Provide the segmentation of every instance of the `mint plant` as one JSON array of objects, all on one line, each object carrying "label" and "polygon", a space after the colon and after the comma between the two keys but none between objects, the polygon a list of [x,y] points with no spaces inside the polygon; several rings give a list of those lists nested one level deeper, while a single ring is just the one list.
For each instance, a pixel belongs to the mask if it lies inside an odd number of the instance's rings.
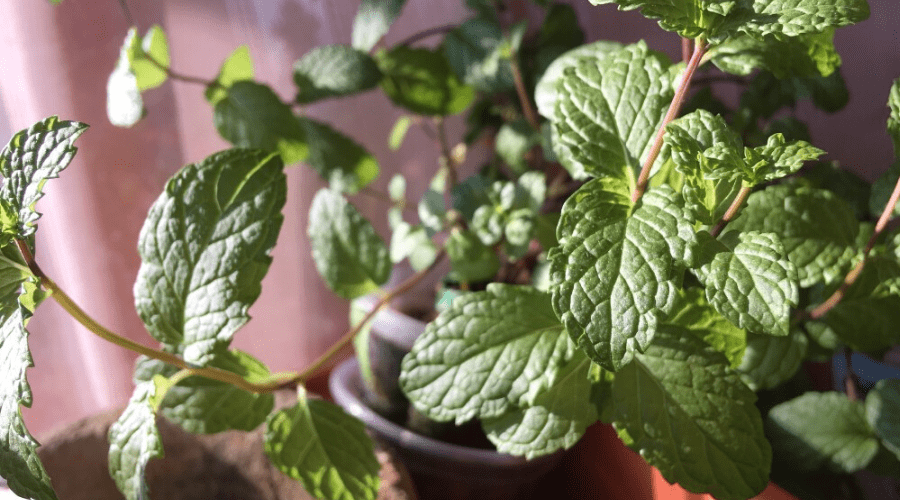
[{"label": "mint plant", "polygon": [[[800,98],[830,112],[848,101],[832,39],[836,29],[868,18],[866,0],[591,0],[640,11],[683,38],[684,61],[675,63],[641,43],[584,42],[571,6],[539,0],[540,27],[530,30],[522,1],[468,0],[473,17],[459,24],[427,29],[391,47],[381,41],[405,4],[404,0],[363,0],[353,26],[352,44],[315,47],[294,64],[297,95],[288,103],[255,76],[248,49],[239,46],[210,80],[174,71],[163,29],[129,30],[108,85],[107,114],[114,125],[133,126],[146,114],[141,95],[169,80],[202,85],[218,133],[236,147],[179,170],[151,208],[137,244],[142,262],[134,289],[136,309],[159,347],[142,346],[109,331],[84,312],[38,265],[34,253],[41,187],[69,164],[86,125],[52,117],[16,134],[0,155],[0,270],[0,357],[8,361],[0,414],[7,431],[0,445],[0,473],[19,496],[43,500],[56,498],[18,409],[32,402],[24,371],[31,365],[25,325],[39,304],[50,296],[93,333],[142,355],[135,368],[135,393],[110,432],[109,472],[127,499],[147,499],[146,464],[164,453],[155,424],[158,414],[197,434],[265,427],[265,450],[274,465],[321,499],[372,499],[377,495],[379,467],[363,425],[337,407],[308,394],[304,384],[350,342],[363,346],[369,320],[448,259],[447,294],[435,304],[441,311],[404,360],[400,384],[416,410],[433,419],[461,424],[476,418],[498,451],[532,458],[570,447],[598,420],[612,424],[621,439],[672,482],[723,500],[751,498],[767,486],[773,461],[797,463],[798,474],[810,471],[900,473],[897,380],[881,381],[865,395],[850,369],[844,393],[804,392],[800,364],[858,351],[876,356],[900,342],[894,327],[900,319],[900,239],[890,226],[900,192],[899,160],[872,187],[819,158],[826,152],[811,145],[807,127],[789,111]],[[347,300],[378,291],[382,297],[322,356],[300,372],[272,374],[262,362],[229,347],[260,291],[280,229],[286,194],[285,166],[304,162],[329,184],[311,201],[309,235],[317,269],[331,290]],[[418,201],[410,201],[403,176],[392,177],[386,194],[374,188],[379,161],[346,133],[304,115],[305,106],[377,89],[404,111],[386,139],[397,149],[411,126],[433,135],[441,153],[428,188]],[[385,201],[392,233],[388,244],[345,196],[359,194]],[[487,137],[495,152],[473,176],[461,175],[468,145]],[[744,89],[736,107],[720,102],[708,84],[717,78],[735,79]],[[890,89],[888,130],[900,158],[900,79]],[[382,291],[393,267],[406,260],[416,273],[391,290]],[[467,132],[454,142],[446,133],[445,118],[466,111]],[[297,404],[275,410],[273,391],[295,387]],[[436,50],[411,46],[425,37],[443,37]]]}]

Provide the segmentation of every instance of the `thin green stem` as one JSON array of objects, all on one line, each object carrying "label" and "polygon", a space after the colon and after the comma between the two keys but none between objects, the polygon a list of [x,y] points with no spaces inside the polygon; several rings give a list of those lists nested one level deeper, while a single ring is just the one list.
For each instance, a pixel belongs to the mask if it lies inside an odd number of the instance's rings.
[{"label": "thin green stem", "polygon": [[165,72],[169,78],[189,83],[199,84],[208,87],[216,86],[221,87],[217,80],[207,80],[203,78],[185,75],[176,72],[166,65],[164,65],[158,61],[148,53],[144,53],[145,57],[154,65]]},{"label": "thin green stem", "polygon": [[744,186],[739,192],[726,212],[711,231],[710,233],[713,237],[717,237],[718,235],[728,222],[734,219],[741,207],[744,203],[749,195],[751,190],[751,186]]},{"label": "thin green stem", "polygon": [[452,156],[450,149],[445,126],[445,122],[443,117],[435,117],[435,123],[438,130],[438,140],[441,151],[441,156],[446,164],[448,171],[448,191],[451,191],[458,181],[457,176],[457,166]]},{"label": "thin green stem", "polygon": [[681,81],[655,138],[641,171],[632,195],[632,201],[637,202],[643,194],[648,184],[651,170],[661,150],[666,127],[677,116],[684,101],[692,78],[707,48],[706,42],[699,38],[695,41],[693,53],[682,76]]}]

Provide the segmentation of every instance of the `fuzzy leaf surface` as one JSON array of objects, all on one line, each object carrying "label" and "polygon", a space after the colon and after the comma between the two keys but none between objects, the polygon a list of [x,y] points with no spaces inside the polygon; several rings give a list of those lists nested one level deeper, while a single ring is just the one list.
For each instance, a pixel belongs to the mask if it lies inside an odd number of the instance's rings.
[{"label": "fuzzy leaf surface", "polygon": [[[211,434],[229,430],[251,431],[264,422],[274,406],[274,396],[270,394],[260,394],[250,393],[229,384],[200,377],[189,377],[167,390],[159,408],[163,415],[189,432],[196,434]],[[264,379],[271,374],[264,364],[248,354],[238,351],[226,351],[218,355],[208,366],[236,373],[251,381]],[[136,366],[134,379],[137,384],[152,381],[155,374],[170,377],[178,371],[176,367],[148,358],[140,358]]]},{"label": "fuzzy leaf surface", "polygon": [[554,149],[562,164],[577,178],[606,176],[630,178],[640,169],[641,161],[651,146],[651,138],[659,127],[673,94],[669,61],[659,53],[651,52],[643,41],[603,57],[592,59],[579,59],[577,66],[567,68],[557,86],[558,96],[553,117],[553,141]]},{"label": "fuzzy leaf surface", "polygon": [[795,330],[786,336],[780,337],[747,333],[747,344],[744,356],[736,370],[741,374],[741,378],[752,390],[756,391],[774,388],[790,379],[800,367],[806,355],[809,341],[801,331]]},{"label": "fuzzy leaf surface", "polygon": [[27,129],[17,132],[0,153],[0,172],[4,179],[0,192],[0,199],[7,204],[6,210],[14,215],[18,238],[25,238],[36,232],[36,223],[41,214],[35,210],[35,204],[43,195],[44,185],[48,179],[57,178],[59,174],[72,160],[77,150],[72,143],[87,129],[88,125],[78,122],[60,120],[54,116],[36,123]]},{"label": "fuzzy leaf surface", "polygon": [[374,88],[381,80],[381,73],[375,61],[366,53],[345,45],[334,44],[315,47],[295,63],[293,70],[293,78],[299,90],[296,101],[300,103],[309,103],[328,98],[350,95]]},{"label": "fuzzy leaf surface", "polygon": [[454,115],[466,109],[474,97],[474,90],[459,80],[442,53],[422,48],[413,48],[399,46],[387,52],[379,54],[377,61],[380,69],[384,75],[380,85],[387,96],[396,104],[420,115],[437,116]]},{"label": "fuzzy leaf surface", "polygon": [[796,398],[776,406],[770,410],[766,425],[776,453],[789,459],[798,470],[812,471],[824,466],[835,472],[853,473],[866,467],[878,452],[880,442],[866,419],[865,407],[862,402],[849,400],[845,394],[832,392],[826,393],[808,392]]},{"label": "fuzzy leaf surface", "polygon": [[339,132],[328,125],[308,118],[299,118],[309,147],[309,154],[305,161],[311,166],[327,181],[333,189],[337,189],[347,193],[355,193],[367,185],[379,175],[379,162],[367,151],[353,139]]},{"label": "fuzzy leaf surface", "polygon": [[277,151],[282,157],[285,164],[292,164],[303,160],[309,153],[302,127],[288,106],[268,86],[251,81],[236,81],[227,90],[227,95],[215,104],[213,120],[216,128],[222,137],[237,147],[261,149],[267,151]]},{"label": "fuzzy leaf surface", "polygon": [[362,0],[354,20],[352,32],[352,47],[361,51],[370,51],[376,44],[388,31],[391,25],[401,12],[406,0]]},{"label": "fuzzy leaf surface", "polygon": [[672,335],[680,336],[691,334],[701,339],[718,351],[724,354],[732,367],[738,366],[744,357],[747,344],[747,333],[736,327],[707,302],[702,289],[698,288],[692,288],[681,292],[678,304],[675,308],[661,325],[660,330],[665,331]]},{"label": "fuzzy leaf surface", "polygon": [[22,307],[16,304],[11,307],[4,307],[0,319],[0,364],[3,384],[0,388],[0,424],[4,430],[3,436],[0,440],[0,474],[7,482],[10,489],[19,497],[40,500],[53,500],[57,498],[50,484],[50,480],[36,452],[39,444],[27,430],[21,414],[20,405],[30,407],[32,403],[32,393],[26,378],[26,370],[34,364],[28,346],[28,333],[25,329],[24,323],[30,314]]},{"label": "fuzzy leaf surface", "polygon": [[683,271],[695,258],[696,237],[690,222],[681,207],[680,196],[666,185],[646,193],[637,208],[632,208],[628,189],[623,182],[610,179],[597,179],[586,184],[566,201],[558,228],[560,244],[550,256],[553,306],[571,336],[591,359],[607,370],[616,371],[629,362],[636,352],[643,352],[652,341],[658,323],[675,305]]},{"label": "fuzzy leaf surface", "polygon": [[552,310],[549,294],[527,287],[491,283],[486,291],[463,295],[455,299],[449,309],[428,325],[403,362],[400,383],[404,391],[418,410],[436,420],[462,423],[476,417],[499,417],[513,407],[533,403],[538,395],[546,391],[556,382],[563,367],[574,356],[575,348]]},{"label": "fuzzy leaf surface", "polygon": [[497,447],[497,451],[525,457],[529,459],[572,447],[583,435],[587,427],[598,420],[597,407],[590,402],[591,384],[588,374],[592,364],[582,352],[578,353],[561,369],[554,384],[535,398],[533,402],[522,407],[512,408],[497,417],[484,419],[482,425],[489,440]]},{"label": "fuzzy leaf surface", "polygon": [[728,225],[729,230],[769,232],[775,233],[781,240],[788,257],[797,270],[800,287],[808,287],[820,282],[832,282],[843,277],[857,251],[856,246],[859,224],[854,218],[852,209],[841,199],[829,191],[793,184],[780,184],[751,194],[745,207],[737,218]]},{"label": "fuzzy leaf surface", "polygon": [[734,26],[734,21],[727,15],[732,14],[732,18],[741,5],[737,2],[729,0],[589,0],[592,4],[597,5],[617,3],[620,10],[641,9],[641,14],[648,18],[658,20],[661,27],[668,31],[674,31],[687,38],[695,38],[702,35],[706,38],[711,38],[715,37],[725,30]]},{"label": "fuzzy leaf surface", "polygon": [[874,388],[868,392],[865,401],[866,416],[867,420],[883,443],[891,452],[900,457],[900,380],[894,379],[884,379],[875,384]]},{"label": "fuzzy leaf surface", "polygon": [[327,189],[321,189],[316,195],[310,207],[308,233],[312,246],[312,254],[318,271],[330,289],[342,297],[351,299],[375,290],[386,282],[389,276],[391,264],[387,248],[372,226],[340,193]]},{"label": "fuzzy leaf surface", "polygon": [[644,353],[636,353],[634,361],[615,374],[612,387],[613,409],[613,424],[620,433],[624,431],[632,442],[627,444],[661,472],[668,482],[677,482],[687,490],[695,492],[707,492],[721,500],[750,498],[766,488],[771,461],[771,450],[763,432],[763,422],[755,405],[756,397],[729,368],[724,356],[693,336],[678,336],[660,332]]},{"label": "fuzzy leaf surface", "polygon": [[162,458],[164,454],[161,439],[156,425],[155,404],[158,388],[153,380],[138,385],[123,413],[110,428],[108,438],[110,445],[108,463],[110,475],[127,500],[146,500],[150,499],[145,477],[147,463],[154,458]]},{"label": "fuzzy leaf surface", "polygon": [[380,466],[374,454],[374,444],[366,433],[362,422],[344,412],[340,407],[324,401],[306,398],[305,392],[301,388],[297,405],[272,414],[267,421],[264,442],[265,452],[276,467],[288,476],[300,481],[306,490],[315,497],[325,500],[374,500],[378,494]]},{"label": "fuzzy leaf surface", "polygon": [[286,182],[281,159],[276,155],[253,150],[232,149],[217,153],[199,163],[186,166],[167,183],[165,192],[153,203],[140,235],[139,247],[142,263],[134,288],[136,308],[151,335],[171,349],[182,353],[186,361],[202,365],[212,360],[216,352],[227,347],[234,333],[250,319],[246,312],[261,292],[261,281],[271,262],[270,253],[275,244],[283,218],[281,211],[286,199]]},{"label": "fuzzy leaf surface", "polygon": [[741,23],[741,31],[756,36],[774,35],[780,38],[793,37],[822,32],[829,28],[836,28],[860,22],[868,18],[871,12],[866,0],[753,0],[752,9],[753,13]]}]

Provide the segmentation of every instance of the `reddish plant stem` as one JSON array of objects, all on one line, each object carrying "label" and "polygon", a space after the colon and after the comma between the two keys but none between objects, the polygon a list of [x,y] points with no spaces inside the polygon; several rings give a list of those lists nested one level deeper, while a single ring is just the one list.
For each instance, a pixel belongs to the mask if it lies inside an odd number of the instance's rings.
[{"label": "reddish plant stem", "polygon": [[717,237],[726,224],[734,218],[749,195],[751,188],[748,186],[744,186],[733,201],[726,212],[711,231],[710,233],[713,237]]},{"label": "reddish plant stem", "polygon": [[693,53],[682,76],[681,81],[670,106],[656,135],[651,149],[639,175],[636,186],[632,195],[632,201],[637,202],[643,194],[648,183],[651,169],[662,148],[666,125],[672,121],[678,114],[683,103],[693,75],[699,65],[707,46],[705,40],[697,39],[695,43]]},{"label": "reddish plant stem", "polygon": [[536,131],[540,131],[540,124],[536,110],[529,97],[518,61],[518,56],[517,52],[513,52],[510,57],[510,64],[516,90],[517,95],[527,122]]},{"label": "reddish plant stem", "polygon": [[687,38],[681,38],[682,54],[682,58],[685,63],[689,62],[692,52],[692,43],[691,39]]}]

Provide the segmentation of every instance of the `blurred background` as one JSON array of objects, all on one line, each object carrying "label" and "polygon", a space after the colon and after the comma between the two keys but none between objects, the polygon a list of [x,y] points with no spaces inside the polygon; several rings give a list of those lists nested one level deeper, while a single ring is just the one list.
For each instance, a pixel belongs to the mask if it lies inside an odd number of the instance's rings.
[{"label": "blurred background", "polygon": [[[92,316],[109,328],[139,342],[151,343],[133,307],[132,286],[140,264],[136,246],[145,215],[167,180],[179,168],[229,146],[213,128],[211,107],[204,99],[202,86],[172,80],[143,95],[149,115],[131,129],[114,128],[106,118],[106,85],[129,25],[117,0],[64,0],[57,7],[46,1],[0,0],[5,22],[0,37],[0,140],[4,145],[12,134],[52,114],[92,126],[77,142],[79,153],[60,179],[50,182],[38,209],[45,214],[39,225],[36,256],[42,268]],[[223,60],[239,45],[248,44],[258,80],[272,86],[285,100],[293,97],[292,63],[314,46],[349,42],[358,0],[165,0],[132,2],[127,4],[140,33],[159,23],[168,36],[173,71],[212,80]],[[315,172],[301,165],[288,169],[289,190],[284,223],[264,291],[250,312],[254,319],[237,334],[234,345],[258,357],[274,370],[301,370],[347,329],[347,304],[325,288],[314,268],[306,235],[306,214],[313,195],[324,184]],[[872,14],[867,22],[837,31],[836,40],[851,98],[845,110],[830,116],[801,102],[800,111],[810,124],[814,144],[828,152],[830,158],[870,181],[886,170],[893,159],[890,141],[884,129],[887,93],[892,80],[900,76],[900,1],[869,0]],[[27,425],[37,437],[50,429],[124,403],[131,394],[134,354],[102,341],[85,330],[52,301],[45,302],[29,325],[31,349],[36,367],[28,373],[34,396],[33,408],[24,410]],[[417,172],[432,172],[439,148],[424,134],[414,128],[398,151],[389,150],[386,135],[400,114],[381,93],[374,93],[309,106],[306,112],[353,137],[379,159],[382,174],[376,184],[382,191],[393,173],[405,174],[414,198],[430,179]],[[586,0],[572,0],[588,40],[611,39],[629,43],[644,38],[650,47],[681,59],[680,39],[634,12],[618,13],[614,6],[594,7]],[[410,0],[385,40],[396,42],[427,28],[461,22],[471,15],[460,2]],[[386,206],[377,200],[356,197],[353,202],[386,234]],[[715,88],[720,97],[734,99],[726,82]],[[462,124],[451,121],[451,137],[461,137]],[[477,150],[469,159],[477,163]]]}]

